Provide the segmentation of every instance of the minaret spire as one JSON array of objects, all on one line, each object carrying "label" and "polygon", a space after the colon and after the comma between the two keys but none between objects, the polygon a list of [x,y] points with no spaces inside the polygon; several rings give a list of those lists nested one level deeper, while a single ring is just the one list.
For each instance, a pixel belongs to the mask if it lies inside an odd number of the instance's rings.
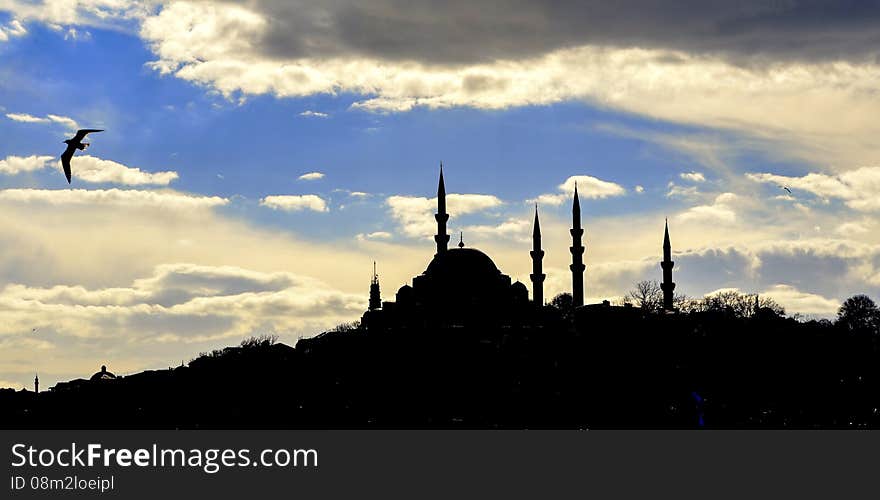
[{"label": "minaret spire", "polygon": [[533,235],[533,248],[530,252],[533,268],[530,277],[532,282],[533,292],[533,303],[541,307],[544,303],[543,288],[543,283],[546,276],[542,271],[542,260],[544,256],[544,252],[541,247],[541,236],[537,203],[535,206],[535,213]]},{"label": "minaret spire", "polygon": [[39,393],[39,381],[38,374],[35,373],[34,386],[34,390],[35,394]]},{"label": "minaret spire", "polygon": [[446,251],[450,237],[446,232],[446,226],[449,216],[446,212],[446,195],[442,163],[441,161],[437,196],[438,204],[438,210],[434,217],[438,226],[437,233],[434,238],[437,246],[437,255]]},{"label": "minaret spire", "polygon": [[663,292],[663,306],[664,310],[670,311],[674,309],[673,303],[675,284],[672,280],[672,270],[674,266],[674,262],[671,258],[671,246],[668,228],[668,218],[665,224],[665,229],[663,247],[663,260],[660,265],[663,271],[663,280],[661,284],[661,288]]},{"label": "minaret spire", "polygon": [[371,281],[370,289],[369,304],[369,310],[375,310],[381,308],[381,299],[379,282],[378,275],[376,271],[376,263],[374,260],[373,265],[373,273]]},{"label": "minaret spire", "polygon": [[572,212],[573,218],[573,226],[570,232],[572,236],[572,246],[569,248],[572,255],[572,263],[570,266],[573,281],[572,290],[573,304],[575,307],[584,305],[584,291],[583,278],[585,267],[583,263],[583,254],[585,249],[582,243],[582,238],[584,231],[581,226],[581,213],[577,185],[575,181]]}]

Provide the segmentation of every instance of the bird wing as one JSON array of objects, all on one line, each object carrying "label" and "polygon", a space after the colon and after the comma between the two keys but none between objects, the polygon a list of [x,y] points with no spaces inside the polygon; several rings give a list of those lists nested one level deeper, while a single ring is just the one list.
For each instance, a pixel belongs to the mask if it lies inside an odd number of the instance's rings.
[{"label": "bird wing", "polygon": [[783,188],[790,194],[793,192],[787,187]]},{"label": "bird wing", "polygon": [[67,179],[70,185],[71,179],[71,172],[70,161],[73,156],[74,152],[74,147],[69,146],[64,152],[61,156],[61,161],[65,175]]},{"label": "bird wing", "polygon": [[102,129],[79,129],[73,139],[74,141],[78,142],[82,140],[87,134],[95,132],[101,132],[104,130]]}]

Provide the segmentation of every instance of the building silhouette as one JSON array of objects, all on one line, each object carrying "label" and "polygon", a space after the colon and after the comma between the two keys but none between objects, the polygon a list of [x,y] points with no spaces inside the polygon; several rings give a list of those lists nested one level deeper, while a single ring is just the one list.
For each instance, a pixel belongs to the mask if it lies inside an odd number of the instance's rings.
[{"label": "building silhouette", "polygon": [[[448,248],[449,237],[446,227],[449,216],[446,210],[446,189],[441,165],[437,194],[437,234],[433,237],[436,244],[436,253],[423,273],[412,279],[412,285],[403,285],[396,293],[395,300],[382,302],[379,308],[374,307],[373,285],[371,291],[370,309],[362,316],[362,324],[368,329],[379,328],[384,325],[423,326],[450,326],[485,323],[492,324],[514,321],[522,315],[524,306],[528,305],[528,290],[524,284],[512,281],[510,277],[500,271],[490,257],[478,249],[465,247],[462,236],[457,248]],[[376,296],[378,302],[378,279],[374,276]]]},{"label": "building silhouette", "polygon": [[543,283],[546,277],[542,269],[542,261],[544,256],[544,252],[541,247],[541,236],[537,205],[536,203],[533,236],[533,248],[530,252],[532,260],[532,274],[529,275],[532,282],[533,290],[533,300],[534,304],[540,306],[544,304]]},{"label": "building silhouette", "polygon": [[381,308],[381,302],[380,287],[379,282],[378,275],[376,271],[376,263],[374,260],[373,265],[373,273],[370,286],[369,304],[368,306],[370,310],[375,310]]},{"label": "building silhouette", "polygon": [[663,310],[670,311],[674,310],[674,290],[676,285],[672,280],[672,270],[675,262],[671,260],[671,246],[668,228],[668,219],[665,225],[663,248],[663,259],[661,266],[663,273],[663,280],[660,286],[663,293]]},{"label": "building silhouette", "polygon": [[[434,216],[437,223],[436,253],[423,273],[413,278],[411,286],[406,284],[399,288],[393,301],[381,301],[375,265],[371,283],[368,309],[362,318],[362,325],[369,330],[390,326],[452,326],[476,323],[515,324],[535,318],[534,312],[545,303],[543,286],[546,276],[543,271],[544,252],[538,211],[536,204],[532,239],[531,260],[532,307],[521,307],[529,303],[527,287],[522,283],[513,281],[500,271],[490,257],[478,249],[465,247],[462,234],[456,248],[448,249],[450,237],[446,226],[450,216],[447,212],[445,180],[441,163],[437,192],[437,211]],[[617,310],[608,300],[584,306],[584,244],[578,188],[575,184],[572,201],[571,255],[572,261],[569,267],[572,273],[571,308],[595,311]],[[667,223],[664,236],[662,270],[663,308],[668,311],[674,311],[672,272],[671,248]],[[621,308],[632,312],[631,307]]]},{"label": "building silhouette", "polygon": [[584,306],[584,284],[583,279],[585,267],[583,263],[583,254],[585,249],[582,243],[582,238],[584,231],[581,226],[581,215],[577,184],[575,184],[572,213],[573,221],[573,226],[570,232],[572,236],[572,244],[570,251],[572,255],[572,263],[570,267],[572,274],[572,297],[574,307]]}]

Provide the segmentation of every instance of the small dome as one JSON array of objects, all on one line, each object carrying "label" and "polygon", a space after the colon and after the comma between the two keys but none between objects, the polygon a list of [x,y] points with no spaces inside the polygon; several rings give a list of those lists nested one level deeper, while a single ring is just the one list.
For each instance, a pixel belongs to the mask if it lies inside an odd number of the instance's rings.
[{"label": "small dome", "polygon": [[89,379],[93,381],[108,380],[112,380],[117,378],[113,373],[107,371],[106,365],[101,365],[101,371],[94,374]]},{"label": "small dome", "polygon": [[526,285],[519,281],[517,281],[511,286],[513,287],[515,291],[526,291],[527,293],[527,289]]}]

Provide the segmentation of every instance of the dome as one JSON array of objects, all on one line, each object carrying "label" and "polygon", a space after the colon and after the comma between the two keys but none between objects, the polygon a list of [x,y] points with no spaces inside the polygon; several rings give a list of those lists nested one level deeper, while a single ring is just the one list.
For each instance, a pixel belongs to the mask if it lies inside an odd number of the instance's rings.
[{"label": "dome", "polygon": [[94,374],[89,379],[93,381],[110,380],[117,378],[113,373],[107,371],[106,366],[101,366],[101,371]]},{"label": "dome", "polygon": [[462,275],[470,277],[489,275],[494,276],[501,273],[488,255],[474,248],[454,248],[435,255],[423,275],[445,278],[455,275]]}]

